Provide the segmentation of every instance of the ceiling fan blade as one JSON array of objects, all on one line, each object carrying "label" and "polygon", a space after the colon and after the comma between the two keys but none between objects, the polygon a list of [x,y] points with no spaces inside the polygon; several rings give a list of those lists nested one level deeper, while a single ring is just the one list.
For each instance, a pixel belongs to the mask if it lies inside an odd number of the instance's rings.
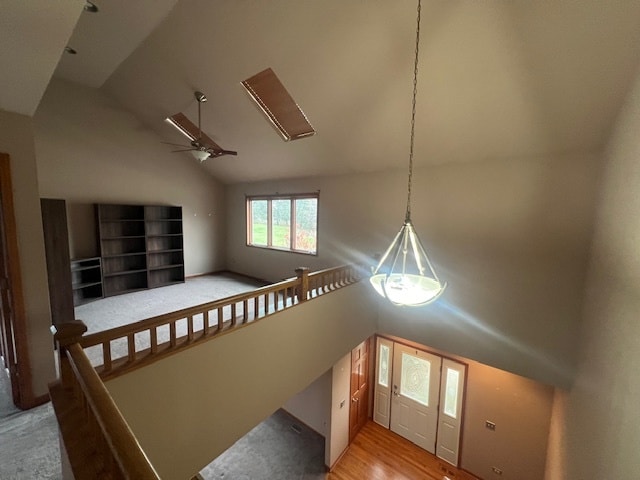
[{"label": "ceiling fan blade", "polygon": [[179,132],[186,136],[191,141],[198,141],[198,127],[194,124],[182,113],[178,113],[166,118],[165,121],[176,128]]},{"label": "ceiling fan blade", "polygon": [[186,148],[188,149],[175,150],[171,151],[171,153],[184,152],[191,151],[195,151],[199,149],[193,148]]},{"label": "ceiling fan blade", "polygon": [[173,143],[169,142],[160,142],[160,143],[174,146],[183,147],[189,147],[189,145]]},{"label": "ceiling fan blade", "polygon": [[212,157],[217,157],[225,155],[232,155],[237,156],[237,151],[223,150],[225,149],[217,150],[212,150],[211,148],[210,152]]},{"label": "ceiling fan blade", "polygon": [[[182,113],[178,113],[166,119],[167,122],[173,126],[184,135],[191,140],[211,147],[217,150],[222,150],[208,135],[199,131],[198,127],[192,122]],[[199,133],[201,137],[198,137]]]}]

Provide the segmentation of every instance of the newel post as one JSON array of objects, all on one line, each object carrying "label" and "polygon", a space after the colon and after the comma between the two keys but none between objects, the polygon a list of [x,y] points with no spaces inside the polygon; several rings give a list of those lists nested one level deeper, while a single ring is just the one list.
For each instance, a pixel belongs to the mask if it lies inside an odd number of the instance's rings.
[{"label": "newel post", "polygon": [[309,280],[308,276],[309,272],[309,268],[305,267],[300,267],[295,270],[298,280],[297,294],[299,303],[307,300],[308,293],[309,289]]},{"label": "newel post", "polygon": [[73,374],[70,369],[66,351],[68,346],[80,342],[82,335],[87,331],[87,327],[80,319],[68,322],[64,322],[52,327],[53,334],[58,347],[60,371],[62,382],[64,386],[70,386]]}]

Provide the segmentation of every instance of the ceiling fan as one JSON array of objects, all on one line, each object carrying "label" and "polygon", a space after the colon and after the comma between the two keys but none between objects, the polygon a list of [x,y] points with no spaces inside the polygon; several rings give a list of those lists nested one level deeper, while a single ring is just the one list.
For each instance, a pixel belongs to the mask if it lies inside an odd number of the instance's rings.
[{"label": "ceiling fan", "polygon": [[179,152],[190,151],[194,157],[202,162],[208,158],[213,158],[225,155],[237,155],[237,151],[226,150],[217,145],[211,138],[202,132],[201,127],[201,104],[207,101],[207,97],[201,92],[197,91],[193,93],[198,103],[198,126],[194,125],[183,113],[178,113],[168,117],[165,121],[173,126],[190,140],[190,145],[185,145],[166,142],[161,142],[166,144],[181,147],[185,147],[179,150],[173,150],[172,153]]}]

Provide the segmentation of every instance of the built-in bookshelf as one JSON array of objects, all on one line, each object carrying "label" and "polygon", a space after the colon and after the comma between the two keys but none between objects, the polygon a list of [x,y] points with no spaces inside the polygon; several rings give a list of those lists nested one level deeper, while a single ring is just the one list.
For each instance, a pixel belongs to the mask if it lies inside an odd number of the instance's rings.
[{"label": "built-in bookshelf", "polygon": [[170,206],[114,205],[97,204],[96,208],[97,212],[102,266],[104,295],[108,296],[178,283],[184,282],[184,267],[182,213],[181,207]]},{"label": "built-in bookshelf", "polygon": [[101,257],[93,257],[91,258],[77,259],[71,260],[71,271],[72,283],[73,301],[74,307],[102,298],[103,296],[101,261]]}]

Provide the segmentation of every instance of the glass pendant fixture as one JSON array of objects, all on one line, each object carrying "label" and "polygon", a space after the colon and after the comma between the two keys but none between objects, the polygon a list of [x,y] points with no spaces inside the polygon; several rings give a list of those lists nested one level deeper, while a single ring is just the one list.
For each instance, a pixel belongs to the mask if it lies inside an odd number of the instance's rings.
[{"label": "glass pendant fixture", "polygon": [[414,141],[417,86],[421,11],[421,0],[418,0],[412,107],[409,162],[406,212],[404,224],[389,247],[381,258],[369,280],[377,292],[395,305],[402,306],[419,306],[426,305],[436,300],[443,292],[447,284],[440,281],[423,246],[418,237],[411,221],[411,194],[413,167]]}]

